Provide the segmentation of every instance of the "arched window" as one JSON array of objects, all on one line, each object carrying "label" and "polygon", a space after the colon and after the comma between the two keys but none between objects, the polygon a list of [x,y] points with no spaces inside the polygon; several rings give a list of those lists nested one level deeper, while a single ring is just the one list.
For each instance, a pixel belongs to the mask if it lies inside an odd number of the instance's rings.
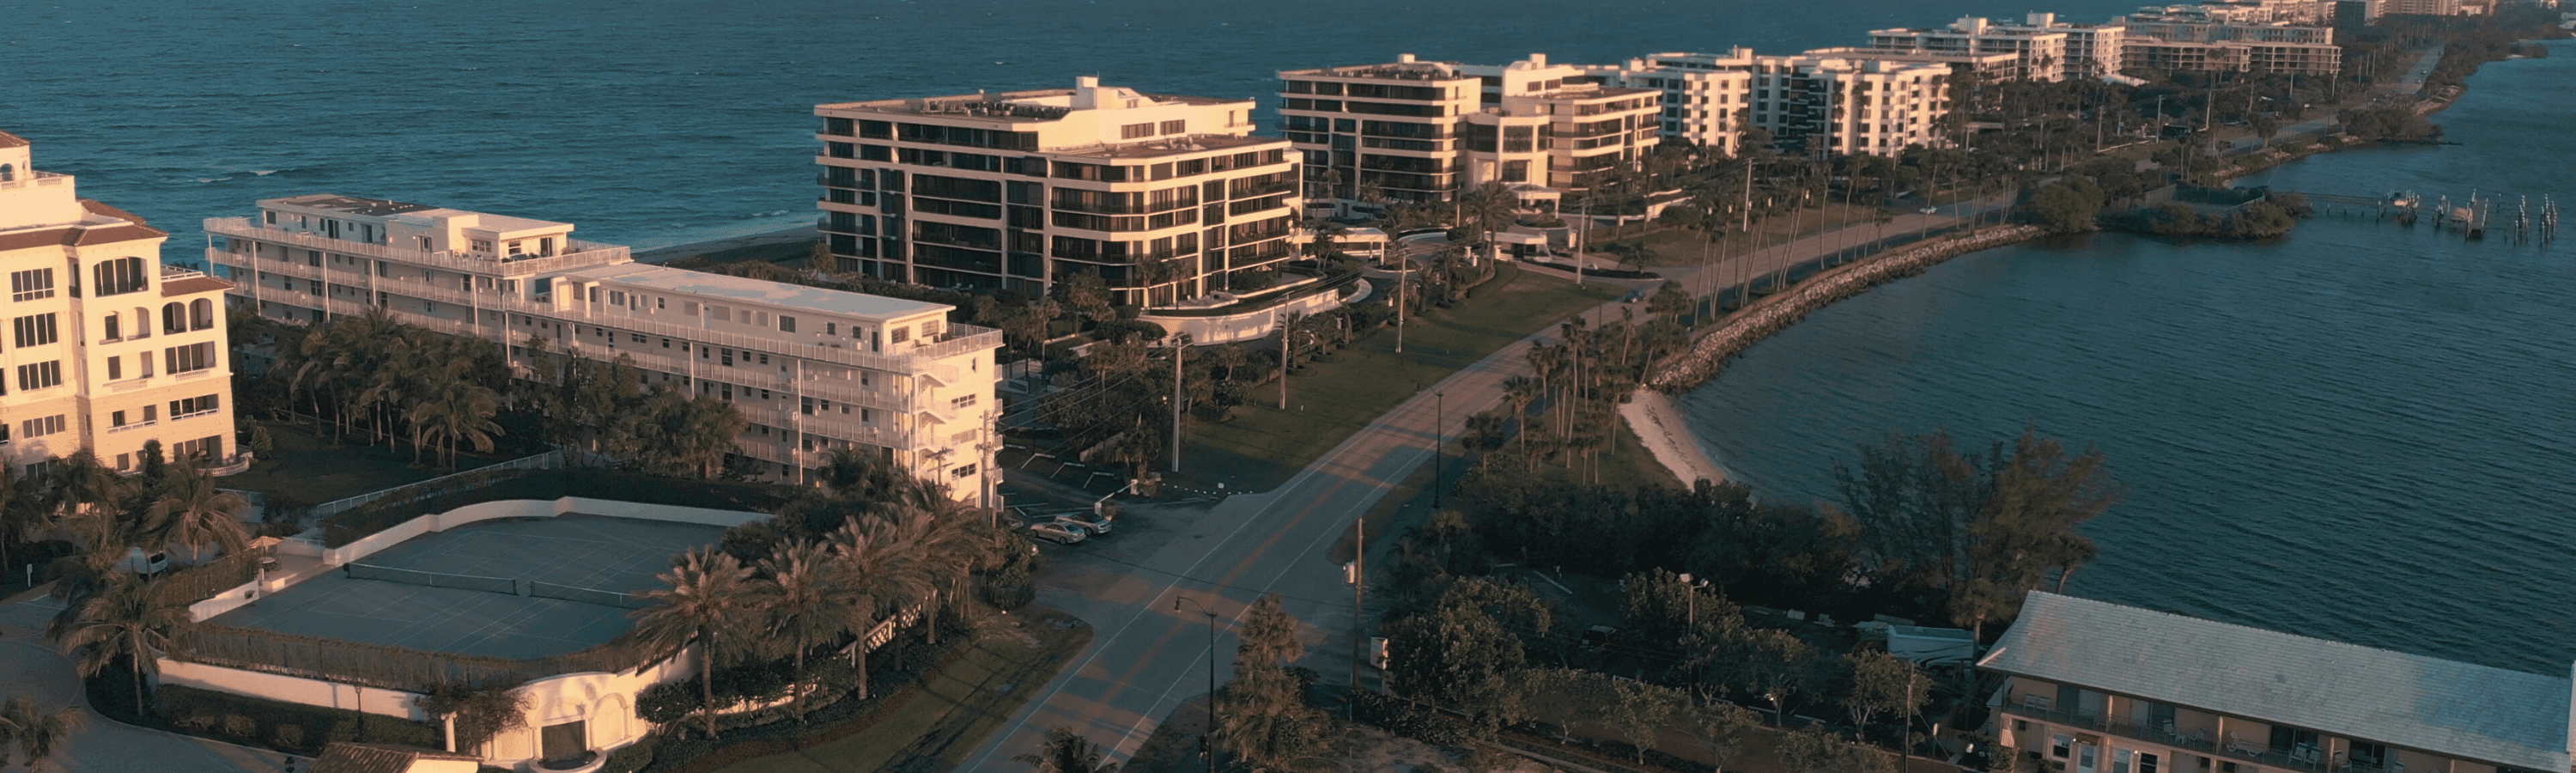
[{"label": "arched window", "polygon": [[144,307],[135,307],[131,318],[133,322],[132,338],[146,338],[152,336],[152,319],[149,309]]},{"label": "arched window", "polygon": [[211,300],[202,298],[190,302],[190,314],[191,330],[205,330],[215,326],[215,309]]},{"label": "arched window", "polygon": [[15,172],[13,165],[7,164],[0,164],[0,182],[13,181]]},{"label": "arched window", "polygon": [[94,266],[94,288],[96,296],[102,297],[144,290],[148,284],[144,270],[144,261],[138,257],[126,257],[100,262]]},{"label": "arched window", "polygon": [[165,334],[177,334],[187,331],[185,307],[181,304],[176,302],[166,303],[162,310],[162,329]]}]

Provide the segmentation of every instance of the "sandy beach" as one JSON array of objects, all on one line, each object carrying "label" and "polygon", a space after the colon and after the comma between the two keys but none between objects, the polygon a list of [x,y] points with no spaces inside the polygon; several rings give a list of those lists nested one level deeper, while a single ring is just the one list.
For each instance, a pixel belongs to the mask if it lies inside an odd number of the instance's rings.
[{"label": "sandy beach", "polygon": [[633,254],[634,261],[646,263],[658,263],[727,250],[761,245],[811,242],[820,236],[815,226],[801,226],[795,228],[670,246],[638,251]]},{"label": "sandy beach", "polygon": [[1678,408],[1667,395],[1648,389],[1640,389],[1632,400],[1619,406],[1619,413],[1655,459],[1687,485],[1701,479],[1719,483],[1728,479],[1724,470],[1699,447],[1689,433]]}]

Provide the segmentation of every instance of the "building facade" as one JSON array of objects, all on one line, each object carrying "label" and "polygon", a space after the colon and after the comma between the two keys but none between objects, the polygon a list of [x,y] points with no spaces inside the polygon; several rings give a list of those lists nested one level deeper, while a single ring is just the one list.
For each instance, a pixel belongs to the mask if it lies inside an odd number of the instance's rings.
[{"label": "building facade", "polygon": [[2423,15],[2446,16],[2460,15],[2464,13],[2464,4],[2459,0],[2384,0],[2380,11],[2384,15]]},{"label": "building facade", "polygon": [[1083,77],[1075,88],[825,104],[814,109],[823,122],[821,229],[840,269],[931,286],[1038,294],[1081,273],[1099,273],[1123,305],[1166,306],[1232,288],[1237,277],[1272,272],[1295,254],[1285,240],[1300,218],[1296,163],[1286,139],[1251,136],[1253,101],[1141,93]]},{"label": "building facade", "polygon": [[235,281],[228,297],[237,308],[283,322],[306,324],[383,309],[404,324],[506,344],[513,364],[525,364],[531,339],[543,338],[550,350],[603,361],[632,360],[649,386],[663,384],[731,402],[752,425],[738,440],[738,451],[778,477],[799,481],[834,448],[857,448],[946,487],[960,501],[988,502],[996,475],[992,468],[996,331],[946,323],[949,306],[633,263],[625,247],[574,240],[570,224],[325,194],[259,201],[258,216],[206,220],[208,262]]},{"label": "building facade", "polygon": [[2006,679],[1989,700],[1991,733],[2002,745],[2075,773],[2553,773],[2570,770],[2570,678],[2506,670],[2316,639],[2033,591],[2012,627],[1977,665]]},{"label": "building facade", "polygon": [[1491,183],[1510,186],[1529,195],[1571,196],[1598,187],[1603,178],[1634,167],[1661,139],[1659,90],[1600,84],[1582,67],[1550,63],[1543,53],[1501,67],[1422,61],[1407,53],[1391,63],[1280,72],[1282,129],[1303,157],[1306,197],[1344,210],[1379,195],[1389,202],[1440,202]]},{"label": "building facade", "polygon": [[1944,29],[1900,28],[1874,30],[1869,33],[1869,48],[1905,52],[1924,52],[1954,54],[2012,54],[2018,64],[2013,80],[2048,81],[2064,80],[2071,73],[2079,77],[2084,73],[2070,64],[2070,33],[2047,26],[1998,24],[1982,17],[1964,17]]},{"label": "building facade", "polygon": [[138,471],[148,445],[157,445],[165,459],[196,459],[220,471],[238,471],[249,462],[233,445],[233,412],[222,281],[191,270],[161,265],[160,251],[168,235],[128,212],[77,196],[75,177],[35,170],[29,141],[0,131],[0,273],[8,276],[7,331],[0,334],[0,461],[20,475],[41,475],[51,460],[87,449],[113,470]]},{"label": "building facade", "polygon": [[[1623,66],[1594,68],[1599,77],[1615,82],[1665,90],[1666,98],[1690,100],[1688,110],[1668,110],[1663,119],[1667,133],[1701,142],[1723,138],[1730,150],[1745,124],[1771,133],[1774,148],[1792,152],[1894,156],[1910,145],[1940,146],[1941,122],[1949,110],[1949,83],[1956,64],[1943,57],[1896,53],[1882,58],[1876,50],[1819,51],[1795,56],[1763,56],[1741,46],[1725,54],[1665,52],[1631,60]],[[1969,66],[1996,64],[1998,55],[1970,55]]]}]

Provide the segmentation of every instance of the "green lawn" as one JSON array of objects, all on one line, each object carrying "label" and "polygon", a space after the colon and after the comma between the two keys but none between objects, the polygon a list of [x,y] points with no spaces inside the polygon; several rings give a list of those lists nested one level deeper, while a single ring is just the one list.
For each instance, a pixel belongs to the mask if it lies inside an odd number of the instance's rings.
[{"label": "green lawn", "polygon": [[[442,476],[449,472],[435,462],[434,454],[423,453],[421,464],[415,465],[408,444],[389,450],[382,445],[367,446],[353,436],[347,443],[332,444],[330,425],[254,421],[272,436],[272,451],[261,455],[248,471],[222,478],[219,485],[226,488],[264,492],[290,491],[309,504],[319,504]],[[460,469],[472,469],[508,459],[460,451],[457,458]]]},{"label": "green lawn", "polygon": [[[892,769],[955,770],[970,753],[1005,722],[1093,638],[1090,627],[1060,613],[1016,614],[1034,641],[995,635],[968,645],[962,655],[929,673],[894,699],[899,703],[879,712],[884,720],[856,734],[798,751],[751,759],[719,769],[716,773],[864,773]],[[924,758],[936,761],[927,767],[915,763]]]},{"label": "green lawn", "polygon": [[1217,424],[1194,424],[1185,429],[1182,472],[1171,479],[1189,488],[1212,489],[1221,481],[1229,490],[1258,491],[1272,489],[1360,428],[1419,391],[1512,342],[1555,325],[1574,314],[1626,293],[1625,287],[1595,282],[1579,288],[1572,281],[1528,271],[1498,278],[1455,307],[1429,312],[1406,323],[1403,354],[1393,352],[1397,332],[1388,328],[1291,374],[1287,410],[1280,410],[1276,383],[1255,388],[1251,404],[1238,409],[1234,420]]},{"label": "green lawn", "polygon": [[[1872,224],[1879,211],[1864,205],[1846,205],[1835,202],[1799,213],[1792,231],[1793,218],[1785,214],[1765,218],[1754,224],[1755,241],[1767,248],[1841,227]],[[1655,255],[1648,264],[1666,266],[1694,266],[1700,263],[1705,242],[1700,232],[1687,229],[1657,226],[1640,237],[1607,238],[1596,237],[1596,244],[1616,242],[1641,242]],[[1708,253],[1711,260],[1742,253],[1747,242],[1729,223],[1730,237]]]}]

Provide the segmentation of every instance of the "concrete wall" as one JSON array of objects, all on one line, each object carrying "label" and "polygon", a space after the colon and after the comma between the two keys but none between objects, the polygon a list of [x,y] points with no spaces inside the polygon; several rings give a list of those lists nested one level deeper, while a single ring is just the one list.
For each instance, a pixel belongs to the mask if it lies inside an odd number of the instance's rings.
[{"label": "concrete wall", "polygon": [[1313,314],[1339,307],[1345,303],[1338,289],[1333,291],[1310,294],[1267,309],[1227,316],[1159,316],[1149,312],[1140,314],[1138,319],[1163,326],[1167,332],[1189,334],[1194,345],[1206,345],[1256,339],[1274,332],[1280,315],[1292,312]]},{"label": "concrete wall", "polygon": [[336,683],[312,679],[157,658],[161,671],[159,682],[259,697],[272,700],[356,711],[419,721],[427,719],[414,705],[421,696],[409,692]]},{"label": "concrete wall", "polygon": [[550,517],[571,513],[690,523],[727,527],[770,518],[770,514],[568,497],[551,500],[499,500],[463,506],[443,513],[427,514],[337,548],[325,548],[310,542],[289,541],[278,546],[282,554],[318,557],[326,564],[335,566],[363,559],[373,553],[418,536],[483,521],[503,518]]}]

